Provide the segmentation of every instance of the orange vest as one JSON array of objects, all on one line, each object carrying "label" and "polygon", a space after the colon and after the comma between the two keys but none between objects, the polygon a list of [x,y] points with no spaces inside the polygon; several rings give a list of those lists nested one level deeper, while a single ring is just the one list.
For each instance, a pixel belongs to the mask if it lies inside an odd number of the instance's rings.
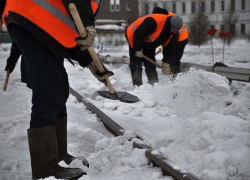
[{"label": "orange vest", "polygon": [[[6,5],[3,16],[4,17],[8,16],[8,12],[12,11],[26,18],[38,26],[51,36],[56,40],[62,45],[67,48],[73,48],[78,44],[73,40],[79,36],[78,32],[75,27],[75,23],[73,21],[69,16],[61,0],[7,0]],[[98,0],[93,1],[93,5],[97,3]],[[95,11],[99,8],[97,7]]]},{"label": "orange vest", "polygon": [[155,32],[154,32],[148,36],[144,39],[144,42],[153,42],[158,38],[162,31],[165,24],[166,20],[169,16],[168,15],[158,14],[151,14],[142,17],[138,19],[127,28],[127,38],[131,48],[135,47],[134,46],[133,41],[134,37],[134,33],[135,31],[142,23],[146,18],[150,17],[154,19],[156,21],[157,25]]},{"label": "orange vest", "polygon": [[91,0],[91,4],[93,12],[93,14],[96,14],[98,8],[101,1],[102,0]]},{"label": "orange vest", "polygon": [[[179,37],[177,42],[178,42],[188,39],[188,32],[184,23],[183,23],[182,27],[179,31]],[[164,42],[162,46],[164,47],[167,46],[170,41],[172,37],[172,36],[171,34],[171,38],[169,38],[165,43]],[[174,16],[175,14],[171,12],[169,12],[168,15],[170,16]]]}]

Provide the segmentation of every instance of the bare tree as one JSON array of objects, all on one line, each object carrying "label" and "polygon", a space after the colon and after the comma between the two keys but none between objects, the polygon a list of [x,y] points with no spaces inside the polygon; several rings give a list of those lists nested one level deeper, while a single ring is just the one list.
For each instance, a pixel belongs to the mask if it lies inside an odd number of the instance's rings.
[{"label": "bare tree", "polygon": [[208,18],[208,15],[206,11],[206,1],[202,0],[196,0],[195,3],[195,11],[190,17],[190,22],[191,30],[189,34],[190,34],[189,41],[191,44],[198,45],[198,47],[203,44],[207,42],[208,38],[206,34],[206,31],[209,26],[210,22]]},{"label": "bare tree", "polygon": [[225,29],[226,32],[231,32],[232,34],[233,35],[229,38],[228,39],[228,46],[230,46],[230,45],[235,38],[237,34],[236,23],[238,22],[239,16],[235,11],[234,8],[235,8],[235,4],[232,4],[231,1],[229,5],[228,5],[226,13],[223,16],[223,22]]}]

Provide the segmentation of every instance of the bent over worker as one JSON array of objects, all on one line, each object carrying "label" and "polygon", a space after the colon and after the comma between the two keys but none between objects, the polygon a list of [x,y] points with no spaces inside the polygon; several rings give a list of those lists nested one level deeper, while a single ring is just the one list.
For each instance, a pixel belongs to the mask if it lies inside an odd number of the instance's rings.
[{"label": "bent over worker", "polygon": [[183,22],[179,16],[172,16],[161,14],[151,14],[145,16],[138,19],[129,26],[126,30],[126,37],[129,43],[130,67],[133,85],[139,86],[143,84],[142,79],[142,63],[144,63],[146,75],[148,79],[148,83],[151,84],[158,82],[158,76],[155,65],[147,61],[143,58],[144,54],[155,61],[155,52],[156,48],[162,44],[167,41],[171,41],[174,35],[178,37],[178,31],[181,27]]},{"label": "bent over worker", "polygon": [[[50,176],[60,179],[77,179],[86,173],[82,169],[76,168],[65,168],[58,165],[58,162],[62,160],[69,164],[75,157],[67,153],[67,117],[66,102],[69,95],[69,86],[67,74],[63,64],[64,58],[67,54],[73,59],[78,61],[81,66],[88,67],[92,73],[97,79],[105,84],[105,79],[114,74],[105,68],[105,73],[100,73],[93,62],[88,51],[80,51],[92,46],[95,39],[96,33],[94,25],[94,16],[98,7],[100,0],[26,0],[7,0],[7,2],[3,17],[12,38],[19,48],[24,60],[32,92],[32,108],[30,126],[28,130],[28,139],[31,161],[32,175],[34,179],[46,178]],[[87,36],[85,39],[80,39],[78,44],[75,40],[79,35],[75,27],[74,21],[70,17],[69,11],[68,7],[69,3],[75,3],[83,23],[86,28]]]},{"label": "bent over worker", "polygon": [[[181,59],[183,55],[185,47],[188,42],[188,31],[184,23],[178,32],[178,37],[174,37],[178,39],[172,39],[171,41],[167,41],[162,44],[163,48],[162,70],[163,73],[169,75],[171,74],[175,76],[176,74],[180,72]],[[174,16],[175,14],[159,7],[155,7],[153,10],[153,14],[163,14],[171,16]]]}]

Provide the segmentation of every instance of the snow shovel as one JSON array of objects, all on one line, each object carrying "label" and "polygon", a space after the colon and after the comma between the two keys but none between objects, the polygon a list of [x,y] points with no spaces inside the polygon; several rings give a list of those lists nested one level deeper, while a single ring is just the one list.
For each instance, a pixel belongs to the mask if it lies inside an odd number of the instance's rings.
[{"label": "snow shovel", "polygon": [[[155,65],[159,68],[162,69],[162,66],[154,61],[148,57],[144,55],[143,54],[143,58]],[[174,77],[176,77],[176,74],[172,73],[170,74]]]},{"label": "snow shovel", "polygon": [[145,55],[143,55],[143,58],[150,62],[158,67],[162,69],[162,66],[151,59]]},{"label": "snow shovel", "polygon": [[10,70],[8,69],[6,73],[6,76],[3,88],[3,91],[6,91],[7,87],[10,74]]},{"label": "snow shovel", "polygon": [[[139,99],[138,97],[125,92],[115,92],[115,90],[112,85],[109,79],[108,78],[104,80],[106,80],[108,89],[110,91],[97,91],[98,94],[103,97],[106,98],[113,100],[118,100],[122,102],[129,103],[135,103],[139,101]],[[87,34],[86,33],[85,29],[81,20],[78,12],[74,3],[70,3],[69,6],[70,11],[76,25],[79,32],[82,37],[86,37]],[[102,73],[105,72],[105,71],[95,51],[93,47],[89,47],[88,50],[99,71],[100,72]]]}]

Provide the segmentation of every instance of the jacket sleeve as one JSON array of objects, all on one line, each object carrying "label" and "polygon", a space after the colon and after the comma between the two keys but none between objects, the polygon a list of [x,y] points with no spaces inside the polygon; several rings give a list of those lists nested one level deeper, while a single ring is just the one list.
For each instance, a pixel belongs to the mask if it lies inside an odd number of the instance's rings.
[{"label": "jacket sleeve", "polygon": [[133,42],[134,44],[134,48],[132,48],[136,51],[140,51],[142,48],[143,42],[146,37],[151,34],[156,30],[157,25],[154,19],[149,17],[150,18],[146,18],[136,30],[135,29]]},{"label": "jacket sleeve", "polygon": [[16,64],[18,60],[21,55],[21,54],[19,47],[15,44],[17,43],[13,42],[11,48],[11,50],[9,58],[7,60],[7,64]]},{"label": "jacket sleeve", "polygon": [[73,60],[78,62],[82,67],[87,67],[93,60],[88,50],[81,51],[80,48],[80,46],[77,46],[71,49],[67,49],[67,57]]},{"label": "jacket sleeve", "polygon": [[66,10],[72,19],[71,14],[69,10],[69,5],[70,3],[74,3],[75,4],[82,21],[84,26],[86,27],[89,26],[94,26],[94,22],[95,20],[93,12],[91,5],[91,0],[62,0]]},{"label": "jacket sleeve", "polygon": [[188,42],[188,39],[180,42],[173,42],[169,43],[165,48],[164,46],[163,53],[163,57],[162,61],[165,62],[166,62],[172,65],[179,65],[184,52],[185,47]]}]

